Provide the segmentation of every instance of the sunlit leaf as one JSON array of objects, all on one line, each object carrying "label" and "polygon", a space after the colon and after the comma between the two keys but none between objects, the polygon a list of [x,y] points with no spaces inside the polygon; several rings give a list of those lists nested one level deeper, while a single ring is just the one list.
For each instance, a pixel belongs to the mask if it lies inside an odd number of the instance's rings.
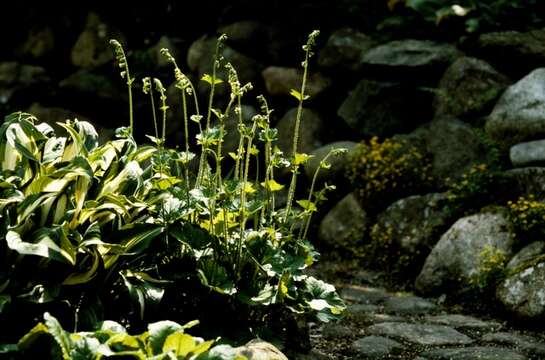
[{"label": "sunlit leaf", "polygon": [[201,78],[201,82],[202,81],[206,82],[211,85],[214,84],[214,85],[218,84],[223,83],[223,80],[220,79],[216,77],[217,78],[211,78],[213,77],[208,74],[204,74]]},{"label": "sunlit leaf", "polygon": [[316,212],[317,210],[316,204],[315,203],[308,200],[304,200],[304,199],[302,200],[298,200],[296,201],[299,206],[305,210],[309,211],[310,212]]},{"label": "sunlit leaf", "polygon": [[278,191],[282,190],[284,187],[284,185],[282,185],[277,182],[273,179],[272,179],[261,183],[261,185],[269,191],[275,192]]},{"label": "sunlit leaf", "polygon": [[299,101],[307,100],[309,97],[309,95],[305,95],[303,99],[303,97],[302,94],[298,91],[294,89],[291,89],[290,91],[290,95],[294,97]]}]

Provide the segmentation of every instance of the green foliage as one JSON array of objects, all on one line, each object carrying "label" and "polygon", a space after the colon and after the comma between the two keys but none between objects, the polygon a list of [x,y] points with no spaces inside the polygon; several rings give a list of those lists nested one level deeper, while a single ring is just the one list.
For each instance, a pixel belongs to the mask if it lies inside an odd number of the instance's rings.
[{"label": "green foliage", "polygon": [[351,182],[364,207],[369,210],[380,210],[380,206],[384,207],[398,199],[418,192],[430,186],[432,181],[430,161],[417,148],[401,140],[386,139],[381,143],[376,136],[368,142],[361,142],[355,149],[348,165],[347,176]]},{"label": "green foliage", "polygon": [[519,197],[517,201],[508,201],[509,217],[513,224],[518,235],[522,238],[528,240],[541,239],[545,234],[545,203],[537,200],[531,195],[528,197]]},{"label": "green foliage", "polygon": [[538,11],[533,11],[533,9],[539,9],[539,0],[462,0],[458,1],[442,0],[388,0],[389,9],[398,9],[400,4],[404,7],[413,11],[419,15],[422,19],[429,23],[439,26],[449,22],[456,21],[463,24],[463,30],[467,33],[472,33],[501,28],[535,26],[542,24],[545,19]]},{"label": "green foliage", "polygon": [[448,194],[448,207],[453,214],[465,214],[478,211],[485,206],[504,203],[507,199],[505,197],[512,193],[508,190],[511,184],[511,179],[508,175],[501,171],[490,169],[488,165],[484,164],[474,164],[467,172],[463,174],[459,180],[450,182]]},{"label": "green foliage", "polygon": [[[228,345],[214,346],[215,340],[205,341],[204,339],[187,334],[185,330],[197,324],[197,320],[183,326],[171,321],[162,321],[149,324],[147,332],[137,335],[130,335],[124,327],[118,323],[111,321],[105,321],[101,323],[97,330],[90,332],[68,332],[63,329],[57,319],[48,313],[44,313],[44,322],[39,323],[11,347],[11,353],[15,353],[23,358],[32,354],[40,354],[40,359],[49,356],[53,359],[61,358],[66,360],[85,359],[90,360],[121,356],[136,359],[184,359],[203,360],[224,359],[243,360],[247,358],[237,354],[236,349]],[[42,338],[47,338],[52,342],[42,342]]]},{"label": "green foliage", "polygon": [[480,266],[476,276],[475,274],[470,280],[470,285],[471,289],[479,293],[484,293],[494,291],[499,282],[505,278],[505,266],[507,262],[507,257],[505,252],[490,245],[486,245],[479,255]]},{"label": "green foliage", "polygon": [[[328,321],[339,317],[345,307],[332,286],[308,276],[304,271],[317,260],[318,254],[305,238],[311,216],[329,186],[315,191],[314,186],[306,199],[295,200],[295,181],[290,186],[292,201],[287,209],[277,209],[274,193],[283,186],[274,179],[274,169],[289,166],[295,174],[307,155],[295,153],[289,160],[274,146],[276,132],[269,125],[270,111],[264,97],[258,96],[263,110],[247,123],[243,121],[241,100],[252,88],[251,84],[241,85],[235,70],[218,55],[213,68],[225,66],[229,73],[229,80],[221,83],[214,70],[208,79],[211,88],[207,122],[203,124],[194,87],[164,48],[162,53],[173,66],[177,87],[181,93],[186,134],[190,118],[199,129],[197,140],[200,156],[191,151],[187,141],[183,152],[165,147],[166,91],[158,79],[144,78],[144,90],[150,97],[156,134],[149,137],[153,145],[137,145],[132,136],[132,112],[129,127],[116,130],[117,139],[98,145],[98,134],[91,124],[76,120],[58,124],[66,130],[67,135],[57,135],[49,125],[40,122],[32,115],[20,112],[7,116],[0,130],[0,240],[0,282],[1,310],[20,303],[67,304],[71,311],[66,318],[76,327],[92,327],[100,318],[100,308],[114,305],[114,300],[127,295],[132,301],[132,311],[141,320],[173,293],[181,288],[205,299],[222,296],[236,314],[258,321],[272,304],[299,314],[314,313],[320,320]],[[222,172],[222,143],[225,132],[223,121],[232,111],[239,116],[239,147],[233,157],[237,160],[234,173],[228,176]],[[212,108],[213,88],[225,84],[231,87],[230,101],[225,109]],[[126,59],[120,44],[112,40],[120,67],[130,89],[134,79],[129,77]],[[264,147],[265,169],[263,176],[250,177],[258,155],[257,146]],[[156,115],[155,96],[159,96],[162,125],[160,133]],[[211,113],[220,119],[219,126],[211,127],[209,119]],[[194,175],[189,170],[193,158],[198,158],[198,169]],[[313,34],[304,49],[307,61],[313,41]],[[122,320],[130,318],[128,309],[123,309]]]}]

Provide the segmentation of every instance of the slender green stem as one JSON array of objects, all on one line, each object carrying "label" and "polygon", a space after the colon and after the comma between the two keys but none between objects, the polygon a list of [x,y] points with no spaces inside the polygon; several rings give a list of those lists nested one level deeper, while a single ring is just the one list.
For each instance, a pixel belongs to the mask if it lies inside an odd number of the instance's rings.
[{"label": "slender green stem", "polygon": [[[302,116],[303,104],[305,97],[305,92],[308,69],[309,51],[306,51],[305,59],[303,68],[304,68],[302,83],[301,88],[299,101],[296,115],[293,139],[292,150],[291,157],[294,162],[297,153],[299,138],[299,133],[301,120]],[[285,212],[284,223],[286,223],[289,217],[291,210],[295,193],[298,171],[299,164],[292,164],[292,175],[288,192],[288,197]]]}]

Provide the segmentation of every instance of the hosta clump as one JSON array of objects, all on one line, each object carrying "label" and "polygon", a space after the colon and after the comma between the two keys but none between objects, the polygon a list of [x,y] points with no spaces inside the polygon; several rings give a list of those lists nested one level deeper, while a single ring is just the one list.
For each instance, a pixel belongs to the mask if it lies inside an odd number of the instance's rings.
[{"label": "hosta clump", "polygon": [[[61,136],[30,114],[16,113],[8,116],[0,129],[0,214],[1,262],[0,277],[0,316],[7,321],[14,320],[14,311],[33,308],[36,313],[45,309],[64,313],[62,321],[77,329],[94,327],[105,315],[124,321],[163,317],[189,320],[202,315],[216,321],[213,314],[225,314],[226,319],[245,320],[229,326],[251,326],[262,319],[270,319],[269,310],[285,309],[297,314],[315,314],[323,322],[338,318],[344,307],[333,286],[306,274],[304,270],[316,261],[318,255],[306,238],[309,221],[317,203],[331,186],[311,192],[302,199],[297,199],[295,188],[298,171],[309,155],[297,153],[297,128],[292,153],[286,157],[275,147],[276,131],[269,126],[270,109],[264,98],[258,95],[261,113],[244,122],[242,100],[252,88],[250,84],[240,84],[235,69],[226,63],[229,77],[223,81],[216,76],[216,69],[224,65],[220,55],[215,59],[213,73],[201,79],[210,85],[209,107],[201,114],[194,86],[178,67],[174,59],[165,48],[161,53],[173,64],[176,86],[180,92],[186,136],[190,127],[198,128],[197,151],[191,151],[187,137],[183,151],[165,148],[165,132],[167,115],[166,92],[159,79],[144,78],[144,91],[150,97],[156,136],[149,136],[152,145],[138,145],[132,135],[133,114],[128,128],[117,129],[117,139],[98,145],[96,130],[88,123],[75,120],[61,124],[68,134]],[[238,118],[239,145],[236,151],[227,155],[234,161],[233,171],[224,174],[222,142],[225,135],[224,121],[233,112]],[[281,210],[276,207],[275,194],[285,186],[274,180],[275,169],[288,166],[293,175],[289,186],[288,205]],[[215,86],[230,86],[231,94],[225,110],[212,107]],[[113,42],[130,91],[134,79],[128,77],[128,66],[119,43]],[[316,33],[312,33],[305,47],[305,77]],[[301,107],[306,98],[304,83],[301,89],[291,91]],[[125,298],[133,299],[133,308],[122,306]],[[257,172],[260,153],[265,161]],[[190,171],[193,162],[199,163],[196,171]],[[297,124],[302,121],[302,111],[298,111]],[[212,117],[218,118],[218,126],[212,126]],[[43,304],[34,308],[27,304]]]},{"label": "hosta clump", "polygon": [[5,349],[15,357],[19,354],[19,358],[62,359],[97,359],[121,356],[138,359],[191,359],[195,360],[232,359],[243,360],[247,358],[238,354],[237,349],[227,345],[216,345],[214,340],[205,341],[204,339],[187,334],[186,330],[198,324],[198,320],[183,325],[170,321],[163,321],[149,324],[145,332],[138,335],[130,335],[121,324],[111,321],[105,321],[100,324],[97,330],[90,332],[77,332],[71,333],[62,328],[57,319],[48,313],[44,313],[44,322],[38,324],[19,340],[17,344]]}]

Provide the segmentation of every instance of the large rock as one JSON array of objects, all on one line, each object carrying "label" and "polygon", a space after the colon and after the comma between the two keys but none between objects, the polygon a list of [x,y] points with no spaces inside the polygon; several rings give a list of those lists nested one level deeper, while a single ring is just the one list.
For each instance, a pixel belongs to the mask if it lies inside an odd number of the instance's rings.
[{"label": "large rock", "polygon": [[16,63],[18,62],[0,62],[0,87],[27,86],[47,80],[46,70],[42,67]]},{"label": "large rock", "polygon": [[22,45],[17,50],[18,55],[24,58],[28,57],[34,59],[42,59],[51,56],[55,43],[54,34],[50,26],[34,26],[29,31],[26,39]]},{"label": "large rock", "polygon": [[516,167],[521,167],[528,166],[545,163],[545,140],[536,140],[534,141],[526,142],[515,145],[510,148],[509,155],[512,164]]},{"label": "large rock", "polygon": [[318,237],[321,242],[326,245],[334,248],[341,247],[354,246],[362,237],[368,226],[368,218],[366,213],[361,207],[354,194],[352,193],[346,196],[334,207],[329,211],[320,224]]},{"label": "large rock", "polygon": [[317,178],[319,182],[337,183],[343,180],[346,167],[349,161],[351,154],[351,150],[356,147],[357,143],[349,141],[337,141],[339,142],[334,142],[321,147],[311,152],[312,157],[304,164],[304,172],[308,179],[312,179],[316,171],[318,170],[320,163],[332,149],[339,149],[343,148],[348,151],[339,155],[330,155],[326,162],[332,166],[328,169],[320,169]]},{"label": "large rock", "polygon": [[333,73],[347,72],[356,73],[360,73],[363,62],[363,55],[375,45],[375,41],[368,36],[356,30],[349,28],[343,28],[333,32],[330,36],[325,46],[318,54],[318,65],[323,68]]},{"label": "large rock", "polygon": [[438,240],[441,234],[449,227],[451,220],[449,215],[442,203],[447,199],[446,193],[434,193],[432,194],[411,196],[397,201],[388,207],[383,213],[379,214],[376,225],[378,233],[385,233],[389,234],[390,240],[404,252],[414,254],[421,251],[425,251],[432,248]]},{"label": "large rock", "polygon": [[513,194],[527,197],[531,195],[540,200],[545,200],[545,167],[527,167],[525,168],[519,168],[510,170],[506,172],[513,180]]},{"label": "large rock", "polygon": [[288,360],[288,358],[277,348],[273,345],[267,342],[257,339],[255,339],[242,346],[236,348],[236,353],[237,355],[246,357],[249,360]]},{"label": "large rock", "polygon": [[503,212],[477,214],[460,219],[443,235],[426,260],[422,270],[416,280],[416,289],[425,294],[436,294],[446,289],[451,289],[467,283],[473,278],[481,275],[483,270],[481,266],[482,259],[480,254],[486,246],[504,252],[508,259],[512,256],[514,240],[511,223]]},{"label": "large rock", "polygon": [[26,111],[36,116],[40,122],[45,122],[52,126],[55,130],[57,135],[63,134],[67,135],[65,129],[57,125],[57,121],[63,123],[67,120],[72,120],[76,119],[80,121],[85,121],[93,124],[99,135],[99,143],[102,143],[113,138],[114,130],[103,127],[94,123],[86,117],[71,110],[57,107],[45,107],[37,103],[33,103]]},{"label": "large rock", "polygon": [[[317,112],[309,109],[303,109],[300,125],[297,153],[309,153],[323,145],[321,140],[324,129],[324,125],[321,117]],[[287,156],[291,156],[294,131],[296,122],[297,108],[289,109],[279,121],[276,127],[278,131],[278,137],[277,146]]]},{"label": "large rock", "polygon": [[473,342],[469,337],[449,327],[441,325],[430,325],[406,323],[393,322],[391,323],[382,323],[370,326],[366,329],[366,333],[394,338],[425,346],[430,345],[436,346],[451,345],[465,345]]},{"label": "large rock", "polygon": [[483,114],[497,97],[501,94],[510,83],[509,79],[498,72],[487,63],[478,59],[467,57],[462,57],[455,61],[446,71],[439,83],[434,102],[435,116],[450,115],[466,119],[470,119]]},{"label": "large rock", "polygon": [[456,348],[447,348],[430,350],[420,354],[420,357],[426,360],[508,360],[527,360],[528,358],[522,354],[513,350],[489,346],[489,347],[480,346],[478,347]]},{"label": "large rock", "polygon": [[[278,96],[280,95],[289,96],[291,90],[294,89],[298,91],[301,89],[303,74],[303,69],[295,68],[272,66],[270,66],[262,71],[262,74],[268,94],[272,96]],[[320,72],[313,72],[308,76],[304,93],[312,98],[318,95],[328,88],[331,84],[331,80],[325,77]]]},{"label": "large rock", "polygon": [[148,57],[152,67],[155,68],[169,67],[172,66],[168,60],[160,53],[161,49],[165,48],[169,50],[170,54],[176,59],[178,59],[180,55],[180,52],[178,48],[178,40],[167,36],[161,36],[157,43],[146,50],[146,54]]},{"label": "large rock", "polygon": [[496,293],[497,298],[505,307],[509,311],[521,319],[531,319],[535,320],[542,319],[545,315],[545,288],[543,284],[545,283],[545,262],[540,262],[508,277],[498,286]]},{"label": "large rock", "polygon": [[[215,37],[203,36],[195,41],[190,47],[187,54],[187,63],[191,71],[197,73],[200,78],[204,73],[212,74],[212,68],[217,40]],[[238,73],[241,84],[249,82],[255,82],[259,77],[262,66],[255,60],[243,54],[228,46],[224,46],[221,54],[225,59],[226,62],[230,62]],[[227,75],[226,70],[219,68],[217,76],[227,82]],[[221,89],[229,86],[225,84],[217,89]]]},{"label": "large rock", "polygon": [[509,87],[499,99],[492,112],[488,117],[485,128],[487,133],[495,140],[506,147],[525,141],[542,138],[545,136],[545,68],[540,68],[535,70],[513,85]]},{"label": "large rock", "polygon": [[437,43],[428,40],[424,40],[404,39],[406,40],[395,40],[385,44],[376,47],[366,52],[363,58],[364,66],[368,67],[374,74],[378,73],[382,76],[392,79],[399,78],[436,82],[445,70],[456,58],[461,56],[461,52],[457,50],[455,46],[443,43]]},{"label": "large rock", "polygon": [[265,43],[268,41],[270,36],[267,27],[261,22],[253,20],[244,20],[222,26],[218,30],[218,34],[226,34],[228,38],[227,40],[228,44],[232,44],[235,48],[239,48],[248,51]]},{"label": "large rock", "polygon": [[86,70],[80,70],[59,82],[59,88],[68,92],[72,95],[79,96],[85,96],[95,98],[99,98],[113,102],[123,101],[126,97],[126,92],[119,88],[116,81],[115,81],[109,76],[104,75],[97,72],[93,72]]},{"label": "large rock", "polygon": [[538,29],[527,32],[506,31],[481,34],[478,39],[475,45],[475,52],[477,56],[485,59],[503,72],[517,78],[522,76],[532,70],[545,64],[545,29]]},{"label": "large rock", "polygon": [[427,145],[428,151],[432,156],[432,175],[440,186],[445,185],[447,178],[454,179],[458,179],[475,164],[487,163],[489,162],[487,150],[486,146],[469,125],[455,118],[446,117],[433,121],[431,124],[427,139]]},{"label": "large rock", "polygon": [[109,43],[110,39],[116,39],[124,44],[124,37],[118,30],[105,23],[94,13],[89,13],[84,31],[78,37],[71,51],[71,61],[74,66],[82,68],[88,69],[103,65],[113,61],[114,57],[114,53]]},{"label": "large rock", "polygon": [[545,241],[534,241],[521,249],[509,262],[506,267],[506,270],[510,271],[514,271],[520,266],[524,266],[524,264],[539,256],[545,252]]},{"label": "large rock", "polygon": [[431,118],[430,94],[397,82],[383,82],[364,79],[360,81],[356,87],[342,103],[337,113],[358,136],[372,136],[387,137],[399,133],[404,133],[412,131],[420,124]]},{"label": "large rock", "polygon": [[22,64],[15,62],[0,62],[0,105],[10,103],[13,107],[16,103],[17,96],[19,93],[23,101],[21,102],[26,102],[29,96],[36,97],[40,95],[35,91],[36,86],[40,86],[46,83],[49,79],[44,68],[37,66]]}]

